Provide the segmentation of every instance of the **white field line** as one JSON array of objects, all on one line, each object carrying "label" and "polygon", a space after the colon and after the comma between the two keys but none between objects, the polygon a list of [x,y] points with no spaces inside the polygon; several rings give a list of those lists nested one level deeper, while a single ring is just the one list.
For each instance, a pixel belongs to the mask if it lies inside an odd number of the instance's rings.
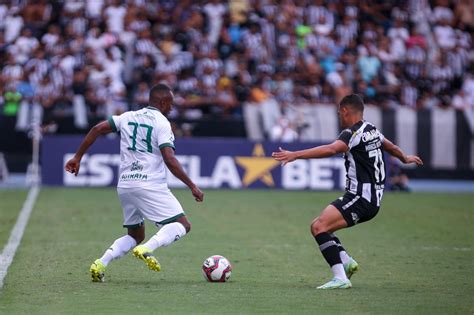
[{"label": "white field line", "polygon": [[7,274],[7,271],[12,262],[17,249],[20,243],[22,238],[31,213],[37,198],[40,189],[38,185],[34,185],[29,191],[27,198],[21,210],[15,225],[12,230],[7,244],[0,255],[0,289],[2,288],[4,283],[4,279]]}]

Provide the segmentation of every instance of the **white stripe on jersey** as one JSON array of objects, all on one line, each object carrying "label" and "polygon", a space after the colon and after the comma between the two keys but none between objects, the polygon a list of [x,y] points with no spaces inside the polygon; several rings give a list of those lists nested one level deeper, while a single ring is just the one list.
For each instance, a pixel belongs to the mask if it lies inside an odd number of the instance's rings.
[{"label": "white stripe on jersey", "polygon": [[361,140],[363,133],[363,131],[368,124],[367,122],[363,122],[362,126],[354,133],[349,142],[349,146],[348,144],[349,149],[351,149],[359,144]]},{"label": "white stripe on jersey", "polygon": [[343,206],[342,209],[345,210],[351,206],[356,202],[357,202],[358,199],[360,199],[360,196],[356,195],[358,196],[356,196],[348,203]]},{"label": "white stripe on jersey", "polygon": [[370,204],[371,200],[371,184],[369,183],[363,183],[362,188],[362,197],[368,201]]},{"label": "white stripe on jersey", "polygon": [[355,161],[352,154],[351,154],[349,150],[346,154],[346,155],[349,161],[349,166],[348,170],[347,175],[349,179],[350,183],[349,187],[349,191],[355,194],[357,194],[358,181],[357,180],[356,170]]}]

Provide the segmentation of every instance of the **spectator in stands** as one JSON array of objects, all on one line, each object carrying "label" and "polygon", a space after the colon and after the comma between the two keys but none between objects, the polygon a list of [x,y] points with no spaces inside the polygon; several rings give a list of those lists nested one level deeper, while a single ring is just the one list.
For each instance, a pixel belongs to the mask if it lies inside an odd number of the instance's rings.
[{"label": "spectator in stands", "polygon": [[456,2],[455,7],[455,16],[458,17],[460,22],[471,29],[471,33],[474,28],[474,13],[472,9],[472,1],[468,0],[460,0]]},{"label": "spectator in stands", "polygon": [[14,89],[12,86],[4,88],[2,84],[2,92],[5,91],[2,95],[2,99],[3,107],[2,111],[5,116],[16,116],[19,110],[20,104],[21,99],[22,97],[21,93]]},{"label": "spectator in stands", "polygon": [[236,97],[235,92],[231,79],[223,76],[218,80],[217,89],[217,93],[215,99],[215,103],[217,103],[221,109],[220,110],[224,116],[234,115],[234,116],[238,117],[240,113],[239,112],[238,107],[239,104]]},{"label": "spectator in stands", "polygon": [[7,16],[5,19],[5,35],[4,33],[5,38],[5,42],[10,43],[15,41],[18,36],[19,36],[24,25],[24,21],[22,17],[20,15],[20,10],[19,8],[14,6],[10,6]]},{"label": "spectator in stands", "polygon": [[367,83],[369,83],[376,77],[381,66],[381,63],[373,49],[367,49],[363,47],[359,56],[357,63],[359,70],[361,74],[361,79]]},{"label": "spectator in stands", "polygon": [[403,60],[405,54],[406,48],[405,43],[409,37],[409,33],[407,28],[404,23],[401,19],[397,19],[394,24],[394,26],[390,28],[387,35],[391,42],[391,49],[397,61]]},{"label": "spectator in stands", "polygon": [[121,0],[113,0],[111,4],[105,8],[103,14],[108,28],[112,33],[119,34],[124,30],[124,20],[127,10],[125,6],[121,4]]}]

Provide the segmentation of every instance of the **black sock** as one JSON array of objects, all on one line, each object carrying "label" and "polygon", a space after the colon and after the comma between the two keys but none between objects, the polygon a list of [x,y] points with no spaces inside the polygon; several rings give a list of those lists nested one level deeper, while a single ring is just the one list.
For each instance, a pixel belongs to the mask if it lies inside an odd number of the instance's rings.
[{"label": "black sock", "polygon": [[342,245],[340,241],[336,235],[332,233],[331,235],[333,240],[335,241],[339,250],[339,252],[344,251],[346,251]]},{"label": "black sock", "polygon": [[324,232],[315,236],[316,241],[319,245],[320,250],[327,262],[331,267],[337,264],[341,264],[342,263],[340,258],[339,251],[336,241],[334,241],[330,233]]}]

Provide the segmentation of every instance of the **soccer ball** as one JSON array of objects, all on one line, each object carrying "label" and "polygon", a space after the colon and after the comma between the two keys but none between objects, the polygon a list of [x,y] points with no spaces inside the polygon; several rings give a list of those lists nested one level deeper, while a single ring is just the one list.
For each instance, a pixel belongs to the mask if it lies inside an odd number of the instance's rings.
[{"label": "soccer ball", "polygon": [[224,282],[228,281],[231,275],[232,267],[231,263],[224,257],[219,255],[213,255],[206,259],[203,263],[202,268],[202,272],[205,279],[210,282]]}]

